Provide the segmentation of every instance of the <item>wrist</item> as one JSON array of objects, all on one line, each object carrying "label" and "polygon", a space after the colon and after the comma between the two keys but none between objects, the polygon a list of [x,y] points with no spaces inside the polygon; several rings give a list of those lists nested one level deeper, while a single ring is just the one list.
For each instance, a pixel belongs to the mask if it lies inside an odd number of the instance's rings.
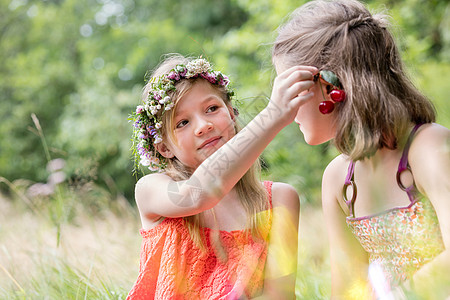
[{"label": "wrist", "polygon": [[259,124],[267,130],[273,130],[277,133],[292,122],[293,118],[284,111],[275,105],[271,105],[269,104],[262,110],[258,116],[259,118]]}]

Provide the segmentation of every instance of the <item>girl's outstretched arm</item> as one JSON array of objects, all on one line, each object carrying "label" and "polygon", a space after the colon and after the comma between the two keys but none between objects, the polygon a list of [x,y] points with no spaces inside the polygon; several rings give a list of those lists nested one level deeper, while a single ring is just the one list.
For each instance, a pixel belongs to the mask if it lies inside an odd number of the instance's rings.
[{"label": "girl's outstretched arm", "polygon": [[318,71],[315,67],[301,66],[295,66],[280,74],[275,80],[272,95],[269,103],[248,125],[202,163],[188,180],[175,182],[165,174],[151,174],[140,179],[136,186],[135,196],[141,215],[150,220],[157,220],[160,216],[167,217],[182,217],[196,214],[214,207],[233,187],[255,161],[270,142],[278,133],[283,128],[292,122],[300,106],[311,98],[312,93],[307,91],[313,84],[313,76]]},{"label": "girl's outstretched arm", "polygon": [[[340,180],[346,177],[348,163],[341,154],[329,164],[324,172],[322,183],[322,203],[325,222],[329,241],[332,284],[331,299],[357,299],[355,298],[367,299],[367,276],[368,258],[367,254],[353,235],[346,224],[346,214],[338,201],[341,196],[344,180]],[[354,298],[348,296],[352,294],[361,296]]]},{"label": "girl's outstretched arm", "polygon": [[442,296],[442,299],[450,295],[450,249],[450,130],[437,124],[428,124],[421,127],[410,148],[409,161],[417,187],[432,203],[437,215],[445,248],[445,250],[429,263],[416,272],[414,278],[414,282],[417,292],[433,298]]}]

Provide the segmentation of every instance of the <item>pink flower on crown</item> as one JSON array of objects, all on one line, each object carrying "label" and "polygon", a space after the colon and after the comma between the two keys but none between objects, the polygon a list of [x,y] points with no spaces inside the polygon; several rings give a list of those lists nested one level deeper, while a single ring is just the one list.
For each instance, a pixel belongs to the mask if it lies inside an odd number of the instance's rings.
[{"label": "pink flower on crown", "polygon": [[180,74],[174,71],[172,71],[167,75],[167,79],[168,78],[172,80],[176,80],[176,81],[180,80]]},{"label": "pink flower on crown", "polygon": [[217,81],[216,76],[217,75],[212,72],[209,72],[201,74],[202,77],[210,82],[210,83],[215,84]]},{"label": "pink flower on crown", "polygon": [[229,78],[225,75],[223,75],[223,84],[224,86],[228,86],[229,82],[230,82]]},{"label": "pink flower on crown", "polygon": [[144,112],[144,106],[140,105],[138,105],[136,109],[136,114],[140,114],[143,110]]},{"label": "pink flower on crown", "polygon": [[161,96],[161,95],[158,94],[160,93],[153,93],[153,98],[158,101],[163,98]]},{"label": "pink flower on crown", "polygon": [[152,156],[150,159],[150,164],[148,168],[149,168],[149,170],[153,171],[157,171],[161,168],[160,164],[160,160],[157,158]]}]

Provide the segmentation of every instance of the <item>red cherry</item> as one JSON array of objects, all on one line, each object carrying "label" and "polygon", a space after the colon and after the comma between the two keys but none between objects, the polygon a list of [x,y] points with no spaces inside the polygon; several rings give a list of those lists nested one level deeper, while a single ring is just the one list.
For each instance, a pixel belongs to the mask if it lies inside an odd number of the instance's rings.
[{"label": "red cherry", "polygon": [[331,113],[334,109],[334,103],[330,101],[324,101],[319,104],[319,111],[323,114],[327,114]]},{"label": "red cherry", "polygon": [[341,90],[332,90],[330,93],[330,97],[333,101],[337,102],[341,102],[344,101],[345,97],[345,91]]}]

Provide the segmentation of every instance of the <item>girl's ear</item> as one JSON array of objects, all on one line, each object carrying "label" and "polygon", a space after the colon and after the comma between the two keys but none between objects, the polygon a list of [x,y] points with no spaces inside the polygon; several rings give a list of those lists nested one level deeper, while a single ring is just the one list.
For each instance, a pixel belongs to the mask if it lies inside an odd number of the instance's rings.
[{"label": "girl's ear", "polygon": [[236,120],[237,115],[235,114],[235,110],[232,106],[228,105],[227,106],[227,107],[229,111],[230,116],[233,121],[237,121]]},{"label": "girl's ear", "polygon": [[169,149],[165,143],[162,142],[155,145],[156,149],[163,157],[168,158],[173,158],[174,156],[174,155],[170,149]]}]

